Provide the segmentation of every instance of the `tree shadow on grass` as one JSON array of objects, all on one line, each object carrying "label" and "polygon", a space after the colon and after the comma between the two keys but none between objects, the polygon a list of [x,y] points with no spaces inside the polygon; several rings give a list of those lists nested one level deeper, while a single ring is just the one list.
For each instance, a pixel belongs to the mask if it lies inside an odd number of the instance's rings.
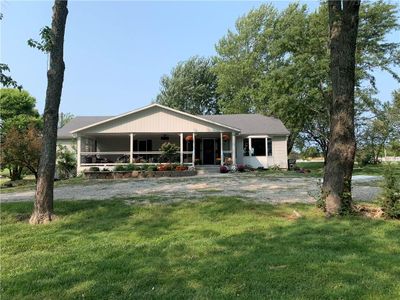
[{"label": "tree shadow on grass", "polygon": [[16,252],[6,260],[15,259],[16,268],[10,273],[11,262],[7,262],[6,268],[7,276],[2,275],[2,288],[5,296],[39,298],[102,298],[115,299],[138,298],[167,298],[171,299],[190,298],[330,298],[335,299],[396,298],[396,282],[400,275],[399,263],[400,239],[399,223],[350,218],[328,220],[304,213],[305,217],[295,220],[289,220],[285,217],[294,209],[307,209],[306,205],[277,206],[245,203],[238,199],[210,198],[209,201],[193,204],[182,203],[167,206],[129,207],[120,202],[66,203],[58,209],[65,219],[57,225],[57,230],[36,237],[31,243],[52,243],[53,249],[45,249],[40,252],[34,247],[22,257]]}]

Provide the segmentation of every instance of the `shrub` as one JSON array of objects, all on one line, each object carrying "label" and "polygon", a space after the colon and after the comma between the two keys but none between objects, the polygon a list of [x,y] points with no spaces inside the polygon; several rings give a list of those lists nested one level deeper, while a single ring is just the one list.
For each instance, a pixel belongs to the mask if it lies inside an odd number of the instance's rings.
[{"label": "shrub", "polygon": [[178,171],[184,171],[188,169],[188,167],[184,165],[180,165],[176,166],[175,170]]},{"label": "shrub", "polygon": [[166,142],[162,144],[159,150],[163,152],[162,153],[160,159],[165,162],[171,163],[173,160],[177,159],[177,152],[181,149],[176,145],[175,144],[168,142]]},{"label": "shrub", "polygon": [[124,167],[124,171],[134,171],[138,169],[138,167],[133,164],[129,164]]},{"label": "shrub", "polygon": [[237,171],[240,172],[244,172],[246,168],[247,167],[243,164],[238,164],[237,167]]},{"label": "shrub", "polygon": [[157,166],[155,165],[148,165],[147,168],[148,171],[157,171]]},{"label": "shrub", "polygon": [[229,171],[227,167],[225,166],[220,166],[220,173],[228,173]]},{"label": "shrub", "polygon": [[107,168],[103,168],[102,171],[105,172],[109,172],[111,171]]},{"label": "shrub", "polygon": [[58,148],[56,154],[57,161],[56,162],[58,174],[60,178],[68,178],[76,176],[76,165],[77,165],[75,152],[70,150],[65,146],[61,145],[58,145]]},{"label": "shrub", "polygon": [[384,177],[383,190],[384,188],[382,203],[382,208],[385,214],[389,218],[393,218],[400,219],[400,182],[398,176],[396,176],[394,167],[390,163],[385,168]]},{"label": "shrub", "polygon": [[125,167],[122,165],[117,165],[114,169],[114,171],[125,171]]},{"label": "shrub", "polygon": [[95,166],[89,168],[90,173],[91,172],[99,172],[100,171],[99,167],[93,167]]}]

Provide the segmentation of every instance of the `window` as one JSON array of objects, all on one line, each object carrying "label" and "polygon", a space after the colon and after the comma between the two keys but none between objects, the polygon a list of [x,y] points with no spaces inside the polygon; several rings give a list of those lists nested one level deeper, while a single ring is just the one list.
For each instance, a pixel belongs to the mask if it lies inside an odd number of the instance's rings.
[{"label": "window", "polygon": [[246,137],[243,141],[243,155],[245,156],[249,156],[249,139],[247,138]]},{"label": "window", "polygon": [[252,138],[251,141],[251,145],[253,149],[254,153],[253,155],[256,156],[266,156],[266,147],[265,138]]},{"label": "window", "polygon": [[267,139],[268,149],[268,156],[272,156],[273,155],[272,150],[272,139],[270,138]]},{"label": "window", "polygon": [[135,152],[139,151],[140,152],[152,151],[152,140],[134,140],[133,143],[133,151]]}]

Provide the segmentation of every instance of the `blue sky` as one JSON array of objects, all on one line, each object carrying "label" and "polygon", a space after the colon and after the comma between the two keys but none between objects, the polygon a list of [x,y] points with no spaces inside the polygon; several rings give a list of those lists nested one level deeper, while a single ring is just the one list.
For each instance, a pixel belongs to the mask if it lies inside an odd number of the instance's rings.
[{"label": "blue sky", "polygon": [[[65,56],[66,68],[63,93],[60,110],[78,115],[116,115],[148,104],[158,95],[160,76],[168,73],[177,63],[194,55],[209,56],[215,54],[215,44],[229,29],[233,29],[236,19],[255,7],[259,6],[262,2],[169,2],[99,1],[70,1],[65,40]],[[27,46],[27,39],[32,38],[37,39],[40,28],[51,23],[52,1],[12,1],[2,0],[0,5],[4,18],[1,22],[1,61],[10,65],[12,77],[36,98],[39,111],[43,112],[45,92],[47,82],[46,73],[47,60],[46,55]],[[390,76],[381,72],[377,72],[377,83],[381,100],[389,100],[391,93],[398,85]],[[273,1],[275,7],[282,9],[288,5],[289,1]],[[312,10],[319,4],[315,1],[307,1]],[[398,34],[391,35],[390,39],[399,39]]]}]

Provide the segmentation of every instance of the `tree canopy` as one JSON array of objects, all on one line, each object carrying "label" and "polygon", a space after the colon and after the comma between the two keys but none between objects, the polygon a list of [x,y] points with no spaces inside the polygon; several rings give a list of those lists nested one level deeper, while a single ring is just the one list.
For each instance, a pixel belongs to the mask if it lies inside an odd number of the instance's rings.
[{"label": "tree canopy", "polygon": [[[291,131],[288,150],[290,150],[296,138],[302,136],[308,140],[314,140],[325,153],[329,142],[328,120],[329,120],[328,101],[333,93],[329,76],[329,34],[327,6],[322,4],[316,12],[309,12],[307,6],[295,3],[280,12],[271,5],[262,5],[237,20],[235,31],[229,31],[216,45],[217,55],[214,69],[218,78],[217,92],[220,98],[219,105],[222,113],[237,113],[256,112],[279,117]],[[373,95],[377,92],[373,71],[380,69],[388,72],[398,79],[393,67],[399,66],[399,44],[386,42],[386,37],[391,31],[399,28],[396,5],[380,1],[371,3],[363,3],[360,12],[360,21],[356,57],[356,99],[358,116],[373,104]]]},{"label": "tree canopy", "polygon": [[36,99],[30,95],[27,91],[16,89],[8,89],[4,88],[0,90],[0,107],[1,129],[1,133],[5,134],[9,128],[14,127],[21,129],[27,128],[29,124],[34,123],[38,125],[41,121],[38,111],[35,107],[36,103]]},{"label": "tree canopy", "polygon": [[161,85],[160,92],[156,99],[156,102],[163,105],[193,114],[218,114],[219,110],[217,100],[218,100],[216,91],[217,83],[216,75],[212,72],[213,63],[211,59],[196,56],[179,63],[171,72],[169,76],[166,75],[162,77],[160,83]]},{"label": "tree canopy", "polygon": [[36,165],[38,160],[40,148],[39,134],[42,123],[42,121],[35,107],[36,99],[26,91],[15,89],[0,89],[0,109],[1,125],[0,129],[1,137],[1,146],[2,150],[1,157],[1,161],[2,167],[8,167],[11,180],[17,180],[22,178],[23,169],[27,168],[36,175]]}]

